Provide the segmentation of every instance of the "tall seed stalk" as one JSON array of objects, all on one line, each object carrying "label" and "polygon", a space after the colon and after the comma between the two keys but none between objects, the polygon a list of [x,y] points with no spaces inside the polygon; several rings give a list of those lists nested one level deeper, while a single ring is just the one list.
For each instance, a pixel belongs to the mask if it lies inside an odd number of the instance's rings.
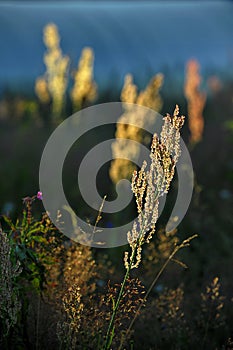
[{"label": "tall seed stalk", "polygon": [[[128,232],[127,236],[131,249],[131,255],[127,252],[125,252],[124,262],[126,271],[116,302],[113,302],[113,308],[111,318],[107,330],[105,342],[103,349],[108,350],[110,349],[114,336],[115,324],[114,326],[116,316],[122,297],[126,283],[132,269],[138,267],[140,263],[143,244],[149,242],[155,232],[155,226],[158,219],[158,215],[159,198],[168,192],[175,172],[175,167],[181,153],[180,146],[180,130],[184,123],[184,116],[179,116],[179,109],[176,105],[172,118],[168,113],[164,118],[164,122],[159,139],[155,133],[152,140],[150,158],[150,165],[149,170],[145,170],[148,164],[144,161],[140,171],[134,171],[132,179],[132,190],[135,196],[137,206],[138,216],[133,225],[131,232]],[[185,246],[186,240],[183,245],[177,246],[153,282],[149,292],[169,262],[181,247]],[[138,311],[135,316],[137,317]]]}]

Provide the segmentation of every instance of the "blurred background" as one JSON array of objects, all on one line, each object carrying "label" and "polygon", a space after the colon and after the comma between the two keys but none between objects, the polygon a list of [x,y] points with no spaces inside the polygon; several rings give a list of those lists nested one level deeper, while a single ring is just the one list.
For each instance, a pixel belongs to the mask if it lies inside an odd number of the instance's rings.
[{"label": "blurred background", "polygon": [[20,2],[1,2],[0,26],[1,45],[1,66],[0,70],[1,86],[1,93],[8,88],[11,92],[26,93],[33,96],[34,81],[44,70],[43,57],[45,50],[43,39],[43,28],[51,21],[58,26],[61,39],[61,47],[64,53],[70,57],[70,70],[74,69],[84,47],[89,45],[95,52],[95,78],[100,88],[114,90],[122,88],[124,76],[131,71],[140,86],[144,86],[150,76],[159,71],[169,74],[165,80],[166,91],[174,92],[174,86],[170,87],[169,83],[182,83],[185,63],[191,58],[197,58],[202,68],[202,74],[206,77],[212,74],[220,73],[222,78],[231,77],[233,55],[232,42],[233,23],[232,18],[232,2],[228,1],[164,1],[121,1],[92,1],[64,2],[48,1],[36,2],[32,1]]},{"label": "blurred background", "polygon": [[[195,89],[206,97],[199,114],[203,114],[205,126],[199,133],[204,133],[202,144],[197,143],[193,157],[200,147],[202,159],[204,149],[206,156],[204,160],[199,159],[198,164],[203,171],[203,164],[209,173],[208,182],[222,169],[220,165],[215,166],[217,157],[225,163],[227,149],[220,144],[222,137],[226,142],[226,134],[232,127],[233,46],[232,42],[233,22],[232,18],[233,4],[229,1],[210,1],[206,2],[186,1],[150,1],[146,2],[134,1],[97,1],[75,2],[48,1],[36,2],[31,1],[19,2],[9,1],[0,3],[0,38],[1,44],[0,73],[1,171],[1,209],[5,211],[9,208],[16,209],[20,198],[38,189],[38,166],[41,153],[46,140],[51,132],[52,113],[60,114],[56,121],[60,121],[81,108],[94,103],[113,101],[120,101],[126,75],[130,73],[138,91],[143,91],[155,75],[159,73],[163,74],[163,81],[159,83],[159,90],[162,102],[156,109],[163,114],[173,111],[175,103],[180,104],[182,114],[187,114],[187,92],[185,97],[185,82],[188,64],[194,62],[192,79],[198,79]],[[56,61],[65,63],[59,80],[61,91],[56,103],[56,93],[51,85],[56,84]],[[58,43],[54,49],[45,42],[46,26],[52,23],[56,26],[56,33],[47,31],[47,36],[54,36]],[[230,197],[221,173],[222,185],[219,189],[223,196]],[[85,48],[90,48],[89,57],[87,51],[85,57]],[[91,86],[84,91],[82,85]],[[54,106],[57,102],[64,107]],[[229,173],[233,165],[229,164]],[[211,164],[206,165],[207,158]],[[46,64],[46,51],[48,59]]]},{"label": "blurred background", "polygon": [[[166,276],[166,285],[175,286],[177,281],[183,281],[189,296],[200,292],[215,276],[219,276],[224,293],[228,299],[226,313],[228,320],[232,319],[233,282],[232,277],[233,255],[232,217],[233,198],[233,1],[99,1],[59,1],[4,1],[0,3],[0,160],[0,212],[16,218],[22,211],[22,198],[36,194],[39,189],[38,179],[40,158],[47,140],[59,123],[76,111],[94,104],[112,101],[134,102],[156,110],[162,114],[168,113],[172,114],[176,104],[180,105],[180,112],[187,117],[182,136],[190,152],[195,175],[195,185],[191,205],[178,231],[181,238],[198,232],[199,236],[188,252],[182,252],[182,256],[190,268],[189,272],[182,272],[178,269],[170,268]],[[96,214],[82,202],[73,171],[72,150],[66,165],[67,170],[64,182],[67,194],[85,218],[93,221]],[[107,179],[103,184],[99,175],[99,190],[102,195],[108,194],[114,198],[116,182],[123,176],[130,177],[128,164],[107,164],[102,171]],[[89,149],[102,140],[119,135],[121,131],[115,126],[85,136],[76,147],[75,157],[77,164]],[[120,215],[113,217],[107,216],[104,225],[115,225],[121,219]],[[158,225],[164,225],[172,207],[168,205]],[[118,262],[120,255],[119,250],[112,249],[112,261]],[[219,336],[222,340],[226,333],[232,332],[229,325]],[[36,209],[39,213],[44,209],[39,203]],[[129,209],[123,216],[133,215]]]}]

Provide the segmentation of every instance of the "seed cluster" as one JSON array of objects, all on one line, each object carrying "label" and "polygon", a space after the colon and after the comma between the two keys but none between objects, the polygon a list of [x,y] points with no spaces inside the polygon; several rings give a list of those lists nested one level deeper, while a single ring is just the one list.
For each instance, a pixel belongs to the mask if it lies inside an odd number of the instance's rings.
[{"label": "seed cluster", "polygon": [[132,230],[126,235],[131,248],[131,255],[129,258],[129,253],[125,252],[124,262],[126,269],[138,268],[141,260],[142,245],[146,242],[148,243],[155,231],[155,226],[158,219],[159,198],[168,192],[175,172],[175,167],[180,155],[180,130],[184,124],[185,116],[179,116],[179,109],[177,105],[172,117],[168,113],[164,118],[164,122],[161,133],[159,138],[157,134],[154,134],[151,145],[150,162],[149,170],[146,170],[147,166],[146,160],[144,161],[140,170],[138,171],[134,171],[132,178],[132,190],[136,200],[137,210],[139,215],[133,224]]}]

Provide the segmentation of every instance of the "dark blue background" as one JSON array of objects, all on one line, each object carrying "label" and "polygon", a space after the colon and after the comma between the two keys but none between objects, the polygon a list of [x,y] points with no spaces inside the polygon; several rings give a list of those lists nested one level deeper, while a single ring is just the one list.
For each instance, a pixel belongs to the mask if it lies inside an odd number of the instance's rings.
[{"label": "dark blue background", "polygon": [[53,22],[58,26],[61,39],[61,46],[63,53],[69,55],[71,59],[71,69],[76,66],[83,46],[91,46],[95,53],[95,78],[99,86],[103,86],[116,83],[122,84],[124,75],[129,72],[134,73],[140,84],[148,73],[152,74],[165,69],[170,69],[175,79],[179,79],[185,63],[189,58],[196,58],[200,63],[203,69],[212,69],[225,70],[233,64],[233,3],[228,1],[214,1],[210,2],[186,1],[144,2],[134,1],[118,2],[110,1],[78,2],[22,2],[0,2],[0,88],[7,87],[18,89],[32,88],[36,77],[44,73],[43,56],[45,49],[42,38],[43,34],[43,27],[49,22]]}]

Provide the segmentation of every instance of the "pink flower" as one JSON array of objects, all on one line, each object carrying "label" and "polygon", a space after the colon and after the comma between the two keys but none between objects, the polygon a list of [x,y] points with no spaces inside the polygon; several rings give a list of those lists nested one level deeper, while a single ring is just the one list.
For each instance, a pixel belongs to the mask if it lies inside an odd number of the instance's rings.
[{"label": "pink flower", "polygon": [[42,200],[43,199],[42,194],[41,190],[40,192],[39,190],[37,194],[37,199]]}]

